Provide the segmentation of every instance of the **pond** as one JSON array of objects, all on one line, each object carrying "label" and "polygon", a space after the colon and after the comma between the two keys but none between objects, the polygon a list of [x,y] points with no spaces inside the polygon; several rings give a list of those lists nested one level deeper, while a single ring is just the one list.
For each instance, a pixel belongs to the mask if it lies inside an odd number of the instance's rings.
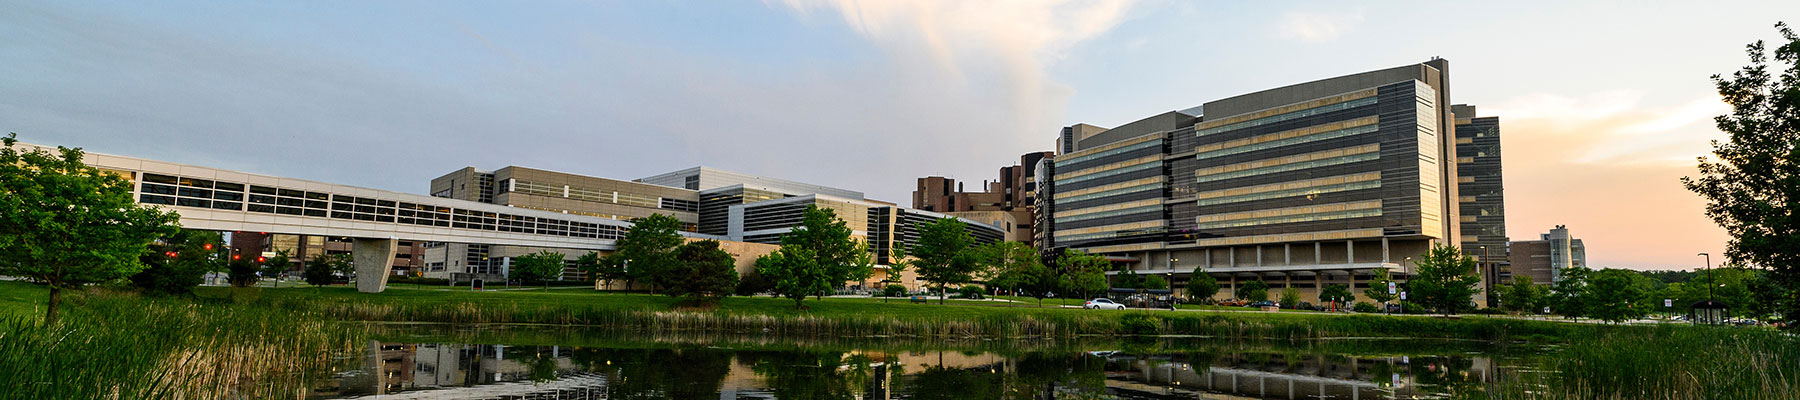
[{"label": "pond", "polygon": [[1193,337],[1117,339],[920,341],[902,338],[856,338],[800,341],[741,335],[635,337],[627,334],[525,326],[495,327],[385,326],[342,353],[334,371],[308,384],[313,398],[618,399],[1064,399],[1366,399],[1459,397],[1493,391],[1501,382],[1536,373],[1545,349],[1529,346],[1418,339],[1338,339],[1291,342],[1235,342]]}]

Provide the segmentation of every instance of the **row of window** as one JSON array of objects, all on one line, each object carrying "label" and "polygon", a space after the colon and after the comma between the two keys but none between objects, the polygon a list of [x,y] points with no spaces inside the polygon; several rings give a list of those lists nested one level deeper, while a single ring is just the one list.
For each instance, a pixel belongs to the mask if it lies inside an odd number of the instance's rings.
[{"label": "row of window", "polygon": [[1373,181],[1355,182],[1342,184],[1292,189],[1204,199],[1197,200],[1196,205],[1203,206],[1265,200],[1301,196],[1311,196],[1319,194],[1330,193],[1364,189],[1377,188],[1381,186],[1380,181]]},{"label": "row of window", "polygon": [[1254,218],[1202,223],[1196,224],[1195,229],[1206,229],[1223,228],[1305,222],[1380,216],[1383,212],[1379,209],[1365,209],[1363,210],[1353,210],[1306,214]]},{"label": "row of window", "polygon": [[1055,222],[1059,224],[1078,221],[1116,216],[1140,213],[1163,210],[1161,205],[1151,205],[1151,206],[1128,208],[1103,212],[1092,213],[1060,218],[1055,218]]},{"label": "row of window", "polygon": [[1256,168],[1220,173],[1196,176],[1194,180],[1198,183],[1269,174],[1320,167],[1338,165],[1366,161],[1376,160],[1380,158],[1380,153],[1370,152],[1294,163],[1290,163],[1266,167]]},{"label": "row of window", "polygon": [[1097,152],[1069,158],[1056,160],[1057,165],[1069,166],[1084,161],[1127,152],[1149,148],[1159,148],[1162,144],[1162,140],[1150,140],[1145,142]]},{"label": "row of window", "polygon": [[1365,98],[1337,103],[1250,120],[1203,129],[1196,130],[1196,136],[1204,136],[1222,132],[1265,125],[1336,111],[1374,104],[1378,101],[1378,97],[1367,97]]},{"label": "row of window", "polygon": [[1254,144],[1225,148],[1217,150],[1196,153],[1196,159],[1205,159],[1275,148],[1320,141],[1379,131],[1379,125],[1365,125],[1361,126],[1334,130]]}]

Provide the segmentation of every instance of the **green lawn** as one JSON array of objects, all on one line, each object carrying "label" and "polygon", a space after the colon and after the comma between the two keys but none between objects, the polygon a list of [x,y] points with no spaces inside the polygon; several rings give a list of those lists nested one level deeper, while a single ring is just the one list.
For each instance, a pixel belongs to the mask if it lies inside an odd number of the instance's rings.
[{"label": "green lawn", "polygon": [[18,316],[35,319],[41,319],[44,312],[43,308],[48,299],[48,289],[43,286],[21,281],[0,281],[0,317]]}]

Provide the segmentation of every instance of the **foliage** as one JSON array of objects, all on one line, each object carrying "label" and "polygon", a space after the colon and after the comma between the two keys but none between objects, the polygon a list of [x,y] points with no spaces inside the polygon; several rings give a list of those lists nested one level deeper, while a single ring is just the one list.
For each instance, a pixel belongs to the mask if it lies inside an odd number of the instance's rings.
[{"label": "foliage", "polygon": [[810,205],[804,212],[801,224],[781,237],[781,248],[756,260],[756,271],[774,284],[772,289],[781,296],[794,300],[796,309],[802,308],[805,296],[821,296],[846,282],[866,280],[873,274],[873,261],[866,245],[851,239],[851,231],[843,220],[837,218],[833,210]]},{"label": "foliage", "polygon": [[1359,313],[1375,313],[1382,312],[1382,309],[1374,304],[1366,302],[1359,302],[1354,303],[1352,306],[1352,310]]},{"label": "foliage", "polygon": [[1096,293],[1107,291],[1107,284],[1105,272],[1111,268],[1112,263],[1103,257],[1065,248],[1056,260],[1056,267],[1060,282],[1061,290],[1067,293],[1077,293],[1079,298],[1087,298]]},{"label": "foliage", "polygon": [[[1589,279],[1589,285],[1585,288],[1588,299],[1587,306],[1587,313],[1590,317],[1611,322],[1616,322],[1643,317],[1649,308],[1644,303],[1648,279],[1632,271],[1616,269],[1603,269],[1593,274]],[[1640,278],[1644,281],[1634,281]]]},{"label": "foliage", "polygon": [[132,285],[150,294],[167,295],[184,295],[192,293],[193,288],[204,282],[205,274],[222,270],[224,266],[216,250],[223,247],[219,233],[199,230],[178,229],[174,234],[155,243],[142,253],[141,262],[148,267],[129,277]]},{"label": "foliage", "polygon": [[1197,301],[1210,301],[1215,296],[1219,294],[1219,280],[1212,277],[1212,274],[1208,274],[1205,267],[1194,268],[1194,273],[1193,277],[1189,278],[1187,286],[1188,297]]},{"label": "foliage", "polygon": [[596,252],[591,251],[577,258],[575,262],[576,268],[581,271],[592,279],[601,283],[603,288],[609,288],[614,281],[628,279],[623,263],[616,263],[606,257],[600,255]]},{"label": "foliage", "polygon": [[1503,308],[1510,311],[1533,313],[1540,309],[1545,301],[1546,288],[1535,283],[1531,277],[1520,275],[1515,277],[1512,285],[1503,285],[1498,290],[1501,295],[1501,303]]},{"label": "foliage", "polygon": [[887,297],[898,297],[906,295],[907,290],[904,286],[897,284],[890,284],[885,286],[882,293]]},{"label": "foliage", "polygon": [[1330,284],[1322,288],[1319,295],[1318,300],[1321,304],[1336,301],[1340,303],[1346,302],[1354,300],[1354,296],[1349,290],[1347,285],[1339,284]]},{"label": "foliage", "polygon": [[1387,303],[1393,300],[1397,297],[1397,293],[1389,294],[1389,284],[1393,282],[1390,272],[1387,268],[1377,268],[1373,270],[1373,275],[1369,280],[1369,287],[1363,291],[1364,296],[1375,302],[1382,303]]},{"label": "foliage", "polygon": [[1292,287],[1287,287],[1280,292],[1279,303],[1281,307],[1290,309],[1298,307],[1301,302],[1301,296],[1298,290]]},{"label": "foliage", "polygon": [[672,272],[675,282],[668,290],[669,296],[685,296],[691,301],[712,301],[732,294],[739,280],[735,267],[735,258],[720,247],[720,242],[713,240],[700,240],[684,244],[676,250],[676,259],[680,262]]},{"label": "foliage", "polygon": [[547,282],[561,277],[565,265],[564,260],[564,254],[548,250],[543,250],[538,252],[514,257],[508,270],[510,274],[509,279],[525,282],[537,282],[544,283],[547,291]]},{"label": "foliage", "polygon": [[770,281],[754,269],[741,276],[734,290],[734,294],[741,296],[753,296],[760,293],[768,292],[774,289],[774,283]]},{"label": "foliage", "polygon": [[971,299],[982,299],[985,291],[981,286],[973,285],[966,285],[958,288],[958,295],[960,298]]},{"label": "foliage", "polygon": [[1147,275],[1140,281],[1143,289],[1168,289],[1170,284],[1167,279],[1160,275]]},{"label": "foliage", "polygon": [[1455,314],[1459,308],[1467,307],[1476,292],[1481,279],[1476,273],[1477,264],[1474,259],[1463,254],[1458,248],[1447,245],[1438,245],[1426,253],[1417,263],[1417,275],[1408,282],[1409,295],[1417,297],[1409,299],[1437,309],[1445,315]]},{"label": "foliage", "polygon": [[284,249],[277,251],[275,256],[260,260],[261,265],[260,270],[265,276],[275,280],[275,287],[279,287],[281,275],[287,271],[291,266],[289,251]]},{"label": "foliage", "polygon": [[1572,267],[1563,269],[1560,273],[1560,279],[1553,284],[1547,300],[1554,313],[1569,317],[1579,317],[1587,315],[1589,296],[1585,295],[1588,277],[1593,270],[1583,267]]},{"label": "foliage", "polygon": [[231,285],[235,287],[248,287],[254,285],[260,278],[258,274],[260,270],[259,266],[252,260],[241,259],[231,260],[226,263],[226,268],[228,279]]},{"label": "foliage", "polygon": [[993,288],[1019,292],[1029,287],[1036,288],[1036,281],[1044,276],[1042,262],[1035,249],[1021,242],[1001,241],[977,247],[974,251],[978,270],[982,272],[987,285]]},{"label": "foliage", "polygon": [[173,234],[178,217],[174,212],[137,204],[132,194],[132,183],[116,174],[102,171],[83,162],[84,151],[58,146],[55,152],[18,144],[15,133],[0,139],[0,194],[0,251],[0,275],[19,277],[48,286],[50,291],[46,317],[46,324],[55,323],[62,290],[128,277],[145,268],[139,258],[147,245],[160,236]]},{"label": "foliage", "polygon": [[917,259],[914,266],[920,279],[936,284],[940,293],[940,305],[946,295],[945,288],[949,285],[971,282],[980,266],[970,249],[973,242],[965,223],[954,218],[941,218],[919,227],[919,238],[912,251]]},{"label": "foliage", "polygon": [[1252,301],[1264,301],[1268,300],[1268,291],[1269,287],[1266,282],[1259,279],[1246,282],[1240,283],[1238,288],[1234,288],[1234,297],[1241,300]]},{"label": "foliage", "polygon": [[[1706,214],[1731,235],[1726,256],[1738,264],[1759,266],[1771,270],[1770,278],[1786,287],[1800,286],[1800,229],[1800,192],[1794,189],[1800,187],[1800,37],[1783,22],[1776,26],[1785,41],[1774,50],[1774,65],[1769,64],[1762,40],[1748,45],[1746,51],[1751,63],[1727,78],[1717,75],[1711,76],[1720,95],[1733,109],[1732,113],[1715,118],[1716,126],[1730,137],[1725,141],[1712,141],[1716,161],[1699,158],[1700,178],[1682,177],[1684,187],[1707,199]],[[1800,315],[1800,304],[1791,293],[1783,303],[1795,306],[1786,310],[1786,315]],[[1772,66],[1781,70],[1770,72]]]},{"label": "foliage", "polygon": [[592,267],[603,276],[609,276],[616,279],[621,275],[630,283],[644,283],[649,285],[653,292],[666,287],[671,283],[666,272],[674,268],[677,262],[674,258],[674,250],[685,242],[678,232],[683,223],[671,215],[654,214],[647,217],[634,219],[632,228],[616,242],[616,250],[605,258],[604,267]]},{"label": "foliage", "polygon": [[344,266],[349,264],[344,255],[336,254],[318,253],[304,266],[303,278],[307,283],[316,286],[323,286],[331,284],[334,278],[334,273],[345,268]]},{"label": "foliage", "polygon": [[1134,269],[1129,267],[1123,267],[1118,273],[1113,276],[1112,288],[1129,289],[1144,289],[1144,284],[1143,279],[1140,275],[1136,273]]}]

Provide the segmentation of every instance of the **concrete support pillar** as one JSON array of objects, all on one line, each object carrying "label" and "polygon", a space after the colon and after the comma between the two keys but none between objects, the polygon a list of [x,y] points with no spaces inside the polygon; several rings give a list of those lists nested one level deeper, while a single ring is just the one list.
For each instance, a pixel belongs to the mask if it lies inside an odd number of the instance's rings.
[{"label": "concrete support pillar", "polygon": [[352,255],[356,272],[356,284],[358,292],[367,293],[378,293],[384,291],[388,278],[391,273],[394,254],[397,248],[397,240],[392,238],[384,239],[357,238],[353,240]]},{"label": "concrete support pillar", "polygon": [[1262,245],[1256,245],[1255,249],[1256,257],[1256,265],[1259,267],[1264,266],[1263,257]]},{"label": "concrete support pillar", "polygon": [[1205,267],[1210,269],[1212,266],[1211,260],[1212,258],[1212,248],[1203,249],[1203,264]]},{"label": "concrete support pillar", "polygon": [[1284,248],[1284,255],[1283,266],[1292,266],[1291,257],[1292,250],[1291,248],[1291,244],[1283,244]]},{"label": "concrete support pillar", "polygon": [[1235,247],[1227,247],[1228,255],[1228,267],[1235,267],[1237,266],[1235,258]]},{"label": "concrete support pillar", "polygon": [[1390,243],[1388,237],[1384,237],[1381,239],[1382,251],[1382,262],[1386,263],[1390,262]]},{"label": "concrete support pillar", "polygon": [[1322,257],[1322,242],[1315,242],[1315,257],[1313,261],[1314,265],[1322,265],[1325,263]]},{"label": "concrete support pillar", "polygon": [[1346,240],[1346,264],[1354,264],[1355,259],[1354,254],[1354,240]]}]

